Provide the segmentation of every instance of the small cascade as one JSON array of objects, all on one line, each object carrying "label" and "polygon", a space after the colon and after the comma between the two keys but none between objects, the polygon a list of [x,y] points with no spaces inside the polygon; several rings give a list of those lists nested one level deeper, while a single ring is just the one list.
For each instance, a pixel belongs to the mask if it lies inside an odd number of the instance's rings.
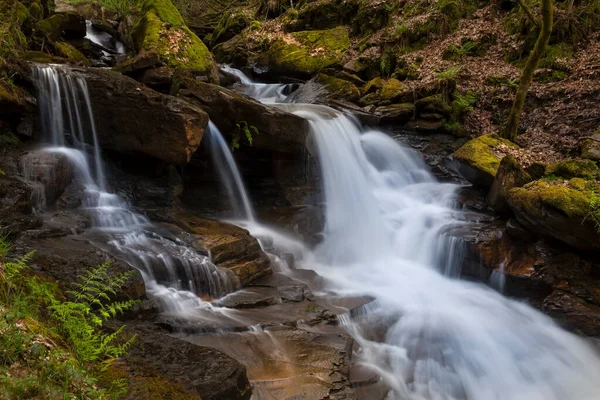
[{"label": "small cascade", "polygon": [[126,50],[124,44],[119,40],[109,33],[94,26],[93,22],[89,20],[86,20],[86,38],[97,45],[101,48],[105,56],[109,56],[111,54],[125,54]]},{"label": "small cascade", "polygon": [[[201,300],[199,296],[218,298],[238,288],[233,279],[224,271],[216,267],[207,256],[200,254],[172,235],[156,227],[144,216],[133,211],[126,200],[108,191],[99,145],[95,130],[92,108],[85,79],[65,67],[57,66],[34,65],[33,70],[38,93],[43,138],[47,145],[42,151],[61,155],[67,158],[75,171],[75,181],[80,188],[81,210],[90,216],[93,228],[89,234],[94,244],[114,254],[139,270],[143,276],[148,294],[157,298],[165,311],[180,312],[193,308],[209,305]],[[34,176],[27,176],[35,185],[39,185]],[[32,171],[27,166],[23,166],[23,171]]]},{"label": "small cascade", "polygon": [[253,208],[243,182],[239,170],[227,143],[219,130],[212,121],[209,121],[207,136],[211,156],[217,172],[223,185],[225,186],[227,193],[235,213],[235,218],[247,221],[254,221],[255,219]]},{"label": "small cascade", "polygon": [[226,72],[232,74],[240,79],[242,87],[239,91],[244,94],[257,100],[267,104],[274,103],[279,103],[283,102],[289,93],[287,93],[290,85],[286,84],[274,84],[254,83],[249,77],[239,70],[226,65],[222,65],[221,69]]}]

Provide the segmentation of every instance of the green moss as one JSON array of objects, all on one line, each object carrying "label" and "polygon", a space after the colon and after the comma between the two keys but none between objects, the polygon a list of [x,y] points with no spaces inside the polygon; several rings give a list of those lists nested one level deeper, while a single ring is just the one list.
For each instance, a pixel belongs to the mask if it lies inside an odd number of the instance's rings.
[{"label": "green moss", "polygon": [[290,34],[291,38],[286,40],[281,38],[272,43],[267,54],[269,66],[277,72],[290,73],[303,76],[312,75],[321,70],[330,67],[335,66],[340,64],[340,56],[350,47],[350,42],[347,30],[342,27],[329,30],[315,31],[303,31]]},{"label": "green moss", "polygon": [[561,81],[567,78],[569,75],[567,72],[548,69],[544,69],[542,70],[538,70],[535,74],[533,80],[540,83],[548,83]]},{"label": "green moss", "polygon": [[392,8],[388,2],[374,2],[376,3],[363,2],[360,6],[357,13],[352,20],[353,24],[353,34],[361,35],[364,34],[370,34],[386,26],[389,20]]},{"label": "green moss", "polygon": [[58,51],[60,52],[62,56],[66,58],[71,62],[86,66],[91,66],[91,62],[78,50],[73,46],[68,43],[64,42],[56,42],[54,44]]},{"label": "green moss", "polygon": [[376,77],[369,81],[363,88],[363,92],[365,95],[371,93],[375,92],[383,88],[384,84],[384,80],[380,77]]},{"label": "green moss", "polygon": [[34,62],[39,63],[64,63],[65,60],[40,51],[27,51],[23,53],[22,58],[26,61]]},{"label": "green moss", "polygon": [[600,179],[600,170],[595,162],[590,160],[568,160],[549,165],[546,169],[546,175],[554,175],[569,179],[572,178],[595,179]]},{"label": "green moss", "polygon": [[545,180],[539,180],[528,184],[521,188],[516,188],[509,191],[509,199],[515,206],[538,218],[543,218],[544,210],[544,206],[548,206],[560,211],[570,218],[575,219],[582,220],[590,214],[590,198],[592,193],[586,189],[581,190],[565,184],[561,181],[549,182]]},{"label": "green moss", "polygon": [[[211,42],[212,46],[229,39],[240,33],[248,24],[246,17],[241,12],[234,13],[226,12],[219,21],[212,35]],[[261,27],[259,21],[253,21],[259,24],[258,31]]]},{"label": "green moss", "polygon": [[[0,132],[0,148],[5,149],[17,147],[21,144],[21,142],[18,137],[11,132]],[[2,92],[0,90],[0,97]],[[0,102],[1,104],[1,100],[0,98]],[[0,88],[1,90],[1,85]]]},{"label": "green moss", "polygon": [[17,2],[16,13],[16,17],[18,26],[21,27],[29,17],[30,17],[29,12],[26,6],[19,2]]},{"label": "green moss", "polygon": [[384,101],[393,101],[398,99],[405,94],[406,87],[403,83],[396,79],[392,78],[385,82],[381,90],[380,99]]},{"label": "green moss", "polygon": [[421,112],[438,113],[448,115],[452,112],[452,108],[445,100],[442,94],[438,94],[426,97],[419,100],[415,103],[417,110]]},{"label": "green moss", "polygon": [[360,96],[360,92],[358,88],[352,83],[345,80],[329,76],[322,73],[319,73],[315,79],[315,82],[324,85],[329,94],[331,98],[347,100],[352,102],[357,101]]},{"label": "green moss", "polygon": [[28,10],[31,17],[37,20],[39,20],[43,18],[44,9],[43,8],[40,3],[36,1],[36,2],[31,3]]},{"label": "green moss", "polygon": [[15,59],[27,44],[27,40],[21,29],[24,15],[23,10],[23,6],[18,2],[11,0],[0,0],[0,59]]},{"label": "green moss", "polygon": [[167,0],[144,0],[142,7],[144,13],[133,29],[132,36],[136,48],[141,52],[155,52],[160,55],[162,61],[170,67],[188,70],[203,74],[214,82],[218,82],[217,70],[212,55],[204,43],[183,23],[183,19],[175,7]]},{"label": "green moss", "polygon": [[584,190],[586,187],[586,181],[582,178],[573,178],[569,180],[569,186],[574,189],[579,190]]},{"label": "green moss", "polygon": [[61,14],[55,14],[48,18],[39,22],[38,25],[38,30],[46,37],[51,40],[57,40],[62,34],[63,29],[63,25],[65,21],[65,17]]},{"label": "green moss", "polygon": [[453,158],[477,169],[485,172],[494,177],[496,175],[501,159],[494,151],[499,145],[504,145],[514,149],[520,148],[515,144],[494,134],[489,134],[478,137],[467,142],[452,155]]}]

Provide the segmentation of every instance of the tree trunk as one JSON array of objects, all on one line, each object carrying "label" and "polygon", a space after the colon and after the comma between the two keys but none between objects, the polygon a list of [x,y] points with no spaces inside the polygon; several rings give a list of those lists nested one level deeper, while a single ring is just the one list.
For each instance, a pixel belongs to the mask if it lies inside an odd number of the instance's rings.
[{"label": "tree trunk", "polygon": [[542,24],[540,33],[535,46],[530,55],[522,75],[516,95],[507,124],[502,133],[503,137],[512,141],[516,140],[518,127],[520,122],[521,116],[527,93],[533,79],[534,73],[544,53],[552,32],[553,22],[553,0],[542,0]]}]

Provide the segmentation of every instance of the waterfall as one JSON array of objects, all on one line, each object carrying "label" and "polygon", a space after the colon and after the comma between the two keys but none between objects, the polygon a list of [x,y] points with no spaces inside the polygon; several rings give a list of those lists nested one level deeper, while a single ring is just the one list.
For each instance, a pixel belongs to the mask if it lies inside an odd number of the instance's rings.
[{"label": "waterfall", "polygon": [[[93,226],[89,233],[95,245],[110,252],[139,270],[143,277],[148,295],[157,298],[165,311],[183,312],[191,308],[208,307],[198,296],[202,295],[217,298],[237,289],[228,273],[216,267],[207,256],[199,254],[171,234],[156,227],[144,216],[134,211],[125,199],[108,191],[98,138],[96,134],[91,102],[85,79],[66,67],[51,65],[33,65],[33,74],[37,88],[43,141],[48,145],[42,150],[64,155],[74,167],[77,184],[81,186],[81,210],[89,215]],[[35,177],[25,177],[35,182]],[[24,171],[30,170],[25,166]]]},{"label": "waterfall", "polygon": [[237,165],[229,148],[219,129],[215,126],[213,122],[209,121],[207,132],[206,131],[211,156],[217,172],[219,174],[220,180],[225,187],[229,198],[237,218],[247,221],[255,221],[253,208],[246,190]]},{"label": "waterfall", "polygon": [[483,400],[588,400],[597,399],[600,392],[600,359],[597,349],[585,340],[563,330],[548,317],[523,303],[508,299],[486,286],[457,279],[463,252],[458,241],[446,233],[453,227],[468,223],[462,212],[454,207],[457,185],[438,183],[417,156],[381,132],[363,129],[350,117],[324,106],[289,104],[281,107],[309,120],[320,162],[326,206],[324,239],[298,266],[315,270],[329,281],[330,289],[342,294],[373,297],[377,300],[360,315],[342,315],[340,321],[361,347],[357,361],[380,376],[389,388],[388,399]]},{"label": "waterfall", "polygon": [[287,96],[285,92],[289,85],[285,84],[273,84],[255,83],[241,71],[223,64],[220,69],[239,78],[242,85],[239,91],[248,96],[267,104],[272,103],[280,103],[284,101]]}]

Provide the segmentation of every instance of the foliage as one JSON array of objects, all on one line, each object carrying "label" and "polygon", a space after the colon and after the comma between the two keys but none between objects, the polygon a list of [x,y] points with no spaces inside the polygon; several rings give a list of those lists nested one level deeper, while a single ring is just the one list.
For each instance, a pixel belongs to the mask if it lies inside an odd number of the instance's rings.
[{"label": "foliage", "polygon": [[451,67],[448,69],[444,71],[438,72],[436,75],[439,79],[444,80],[454,80],[460,73],[462,69],[462,66],[454,66],[456,67]]},{"label": "foliage", "polygon": [[258,129],[254,125],[249,125],[246,121],[242,121],[236,125],[238,129],[234,134],[232,138],[231,144],[231,148],[234,150],[239,149],[240,145],[240,140],[243,134],[247,142],[251,147],[253,143],[253,135],[258,135],[259,133]]},{"label": "foliage", "polygon": [[125,354],[128,348],[133,343],[134,337],[119,345],[116,340],[123,331],[124,326],[109,334],[98,333],[97,329],[102,327],[103,322],[120,314],[134,307],[139,301],[130,300],[118,302],[111,300],[133,275],[134,271],[113,276],[108,273],[109,264],[105,263],[95,268],[87,270],[84,275],[79,278],[81,282],[75,284],[75,290],[65,292],[75,300],[54,304],[49,308],[53,311],[52,318],[58,322],[59,330],[71,341],[75,353],[80,360],[84,362],[100,361],[120,357]]},{"label": "foliage", "polygon": [[597,230],[600,234],[600,197],[597,192],[593,192],[591,196],[590,197],[590,216],[594,222]]},{"label": "foliage", "polygon": [[65,302],[55,283],[42,277],[31,274],[28,264],[33,256],[33,252],[13,261],[6,260],[10,247],[7,240],[7,235],[3,233],[0,237],[0,333],[0,398],[9,399],[41,398],[88,399],[118,399],[125,395],[127,389],[122,381],[112,382],[109,389],[99,388],[97,367],[101,361],[106,365],[113,358],[122,356],[134,338],[118,343],[123,327],[108,335],[99,331],[103,321],[133,306],[135,301],[116,302],[111,299],[127,280],[130,274],[108,275],[108,263],[87,271],[80,279],[81,283],[74,284],[74,290],[66,292],[73,300]]},{"label": "foliage", "polygon": [[397,62],[397,58],[396,53],[392,50],[388,50],[383,53],[381,58],[380,65],[380,69],[381,75],[385,78],[389,78],[396,69]]}]

